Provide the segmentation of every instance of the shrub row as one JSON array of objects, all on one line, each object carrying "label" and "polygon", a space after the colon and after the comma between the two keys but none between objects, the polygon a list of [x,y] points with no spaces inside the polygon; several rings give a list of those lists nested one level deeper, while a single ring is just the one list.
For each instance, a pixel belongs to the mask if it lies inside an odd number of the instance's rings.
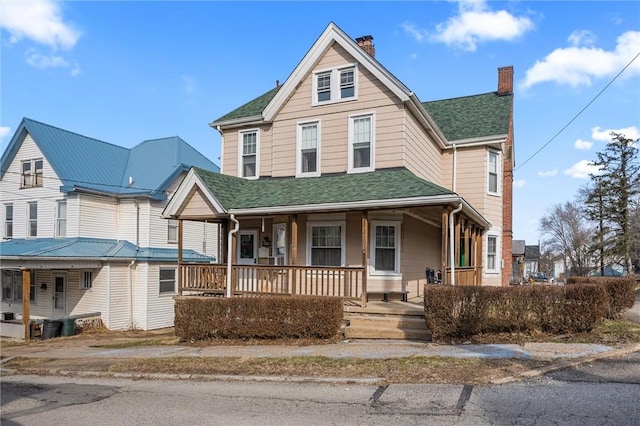
[{"label": "shrub row", "polygon": [[224,298],[219,297],[175,297],[175,332],[178,337],[187,340],[199,340],[215,338],[260,339],[293,338],[330,338],[337,335],[343,319],[343,303],[341,298],[333,297],[289,296],[247,297]]},{"label": "shrub row", "polygon": [[606,319],[618,319],[623,311],[632,307],[635,302],[635,288],[637,284],[633,278],[621,278],[601,277],[597,276],[595,277],[570,277],[566,280],[568,285],[585,284],[596,284],[604,287],[608,295],[608,303],[606,307]]},{"label": "shrub row", "polygon": [[605,318],[617,318],[624,309],[633,306],[635,284],[634,280],[617,278],[613,280],[604,280],[567,286],[485,287],[426,285],[424,294],[425,320],[434,340],[454,337],[465,338],[484,333],[517,332],[536,332],[565,333],[591,331],[599,321]]}]

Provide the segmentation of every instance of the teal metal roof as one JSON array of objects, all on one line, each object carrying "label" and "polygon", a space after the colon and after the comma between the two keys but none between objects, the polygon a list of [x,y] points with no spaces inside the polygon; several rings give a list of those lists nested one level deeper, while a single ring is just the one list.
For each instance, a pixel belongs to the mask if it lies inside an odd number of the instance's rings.
[{"label": "teal metal roof", "polygon": [[263,178],[255,180],[247,180],[242,178],[215,173],[195,167],[195,171],[211,192],[225,209],[246,209],[285,206],[289,207],[377,200],[386,200],[448,195],[456,195],[452,191],[422,179],[403,168],[384,169],[366,173],[325,175],[314,178],[297,178],[293,177],[273,178]]},{"label": "teal metal roof", "polygon": [[423,107],[434,120],[449,141],[453,141],[501,135],[507,135],[509,128],[512,101],[514,97],[510,95],[499,95],[495,92],[422,103]]},{"label": "teal metal roof", "polygon": [[[177,262],[178,249],[167,248],[141,247],[137,249],[135,245],[127,241],[122,241],[107,239],[83,238],[78,237],[58,239],[50,238],[28,239],[14,239],[0,242],[0,252],[5,259],[34,257],[66,259],[103,259],[149,261],[158,261]],[[208,263],[216,259],[200,254],[192,250],[183,250],[183,262]]]},{"label": "teal metal roof", "polygon": [[[82,189],[124,196],[129,195],[138,195],[161,199],[165,198],[163,192],[168,184],[181,172],[185,172],[193,165],[218,173],[218,167],[179,137],[173,137],[145,141],[133,148],[129,149],[68,131],[33,120],[24,118],[0,160],[0,179],[5,174],[16,155],[26,135],[30,134],[36,144],[63,184],[61,190],[67,192]],[[133,184],[129,186],[128,182],[130,175],[133,179]]]}]

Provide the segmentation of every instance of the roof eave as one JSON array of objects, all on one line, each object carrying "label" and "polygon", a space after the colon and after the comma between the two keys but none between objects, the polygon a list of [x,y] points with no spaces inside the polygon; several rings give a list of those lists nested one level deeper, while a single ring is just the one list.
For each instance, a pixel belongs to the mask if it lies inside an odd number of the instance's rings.
[{"label": "roof eave", "polygon": [[237,127],[243,125],[263,124],[265,121],[262,115],[255,115],[247,117],[243,117],[235,119],[219,121],[216,121],[209,123],[209,126],[213,128],[221,127]]},{"label": "roof eave", "polygon": [[448,145],[444,148],[448,149],[452,149],[454,146],[458,148],[465,147],[477,146],[486,145],[499,145],[507,141],[508,134],[502,134],[500,135],[494,135],[482,137],[462,139],[453,141],[449,141]]}]

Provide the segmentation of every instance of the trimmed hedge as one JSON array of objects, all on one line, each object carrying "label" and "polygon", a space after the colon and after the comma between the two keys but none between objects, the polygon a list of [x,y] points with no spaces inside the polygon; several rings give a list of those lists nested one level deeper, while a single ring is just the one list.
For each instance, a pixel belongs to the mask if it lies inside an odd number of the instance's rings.
[{"label": "trimmed hedge", "polygon": [[201,340],[214,338],[261,339],[300,338],[331,338],[337,335],[343,319],[343,302],[341,298],[333,297],[290,296],[248,297],[222,298],[218,297],[178,296],[175,300],[175,333],[179,338],[189,340]]}]

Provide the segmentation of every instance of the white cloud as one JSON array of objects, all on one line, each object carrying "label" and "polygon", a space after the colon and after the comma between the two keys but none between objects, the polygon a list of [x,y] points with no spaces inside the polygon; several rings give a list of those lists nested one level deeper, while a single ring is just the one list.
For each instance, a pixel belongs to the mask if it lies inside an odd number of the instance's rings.
[{"label": "white cloud", "polygon": [[418,54],[417,53],[413,53],[409,55],[409,59],[412,60],[416,60],[418,58]]},{"label": "white cloud", "polygon": [[488,8],[487,3],[483,0],[465,1],[459,1],[459,14],[436,26],[435,34],[431,35],[432,40],[461,48],[468,51],[475,51],[478,44],[489,41],[504,40],[508,41],[516,39],[526,32],[534,28],[533,22],[527,17],[517,17],[504,10],[493,11]]},{"label": "white cloud", "polygon": [[581,140],[583,139],[579,139],[575,141],[574,146],[576,149],[581,150],[590,150],[593,145],[593,143],[589,141]]},{"label": "white cloud", "polygon": [[591,161],[586,160],[582,160],[572,166],[568,169],[564,170],[564,174],[573,178],[581,179],[585,179],[589,178],[589,175],[592,174],[597,175],[601,169],[599,167],[594,165]]},{"label": "white cloud", "polygon": [[10,133],[11,130],[10,127],[6,126],[0,126],[0,140],[1,140]]},{"label": "white cloud", "polygon": [[0,27],[6,30],[10,35],[10,43],[17,43],[25,37],[37,43],[49,46],[55,49],[68,49],[73,48],[80,37],[80,32],[71,25],[63,20],[58,2],[53,0],[40,0],[36,1],[2,1],[2,12],[0,16]]},{"label": "white cloud", "polygon": [[543,171],[538,172],[538,176],[543,177],[552,177],[557,175],[558,171],[557,169],[553,169],[555,170]]},{"label": "white cloud", "polygon": [[513,183],[513,188],[523,188],[525,185],[526,181],[522,179],[518,179],[520,180],[514,180]]},{"label": "white cloud", "polygon": [[[624,33],[617,38],[617,44],[614,50],[609,51],[593,46],[594,36],[588,32],[575,32],[570,35],[568,40],[570,47],[556,49],[543,59],[538,61],[530,68],[526,72],[522,87],[526,89],[540,83],[549,82],[555,82],[559,84],[567,84],[573,87],[584,85],[589,86],[594,78],[613,77],[632,61],[637,53],[637,47],[640,43],[640,31],[629,31]],[[640,61],[634,61],[622,75],[627,77],[640,74]]]},{"label": "white cloud", "polygon": [[60,68],[71,68],[70,75],[75,76],[80,75],[80,69],[79,64],[75,63],[71,64],[63,57],[59,55],[45,55],[38,52],[34,49],[30,49],[25,52],[26,62],[30,65],[37,69]]},{"label": "white cloud", "polygon": [[636,140],[640,137],[640,130],[635,126],[628,126],[630,127],[615,129],[601,129],[600,127],[596,127],[592,128],[592,138],[595,140],[607,143],[612,140],[611,133],[615,133],[622,134],[627,138],[631,139]]},{"label": "white cloud", "polygon": [[416,39],[416,41],[421,42],[426,39],[427,39],[428,35],[429,35],[427,31],[417,28],[414,24],[405,22],[401,24],[401,25],[405,32],[412,36],[412,37]]}]

